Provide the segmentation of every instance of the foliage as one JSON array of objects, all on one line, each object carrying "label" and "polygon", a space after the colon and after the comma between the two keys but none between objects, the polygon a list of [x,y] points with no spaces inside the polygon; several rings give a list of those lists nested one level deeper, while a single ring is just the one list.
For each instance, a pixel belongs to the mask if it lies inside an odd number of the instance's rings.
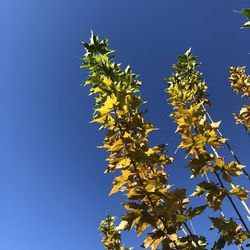
[{"label": "foliage", "polygon": [[102,238],[102,242],[105,247],[109,250],[131,250],[134,248],[127,248],[121,245],[121,235],[118,229],[114,225],[114,223],[116,219],[114,216],[107,215],[104,221],[103,219],[100,224],[99,229],[102,233],[104,237]]},{"label": "foliage", "polygon": [[[174,110],[171,116],[177,124],[177,132],[183,137],[178,147],[186,151],[186,157],[190,157],[188,165],[192,172],[191,178],[202,176],[212,173],[216,176],[219,184],[213,181],[203,181],[198,184],[192,196],[200,197],[204,195],[207,203],[199,207],[192,207],[184,189],[172,188],[165,167],[173,162],[173,158],[168,156],[165,143],[153,147],[149,142],[149,133],[155,130],[153,124],[144,118],[145,111],[141,108],[144,102],[139,94],[141,82],[137,80],[137,75],[133,73],[129,65],[123,70],[120,65],[114,62],[113,50],[108,48],[108,39],[101,40],[92,33],[90,43],[83,43],[86,51],[81,68],[89,68],[89,76],[84,85],[90,85],[90,95],[95,95],[95,105],[93,121],[100,124],[100,129],[105,129],[106,133],[102,147],[109,153],[106,173],[114,172],[118,174],[114,180],[110,195],[121,191],[126,198],[123,204],[125,211],[119,226],[114,227],[114,217],[107,217],[101,224],[100,229],[104,235],[102,242],[107,249],[126,249],[121,246],[119,230],[130,230],[134,227],[138,236],[148,232],[141,247],[155,250],[159,247],[163,249],[207,249],[206,237],[197,235],[189,229],[187,222],[194,217],[202,214],[207,206],[214,211],[222,210],[223,201],[226,196],[234,208],[241,223],[232,218],[228,219],[223,216],[211,217],[212,226],[220,232],[219,240],[214,243],[213,249],[221,249],[226,245],[234,244],[241,245],[249,236],[248,229],[232,198],[234,195],[241,202],[248,198],[248,191],[233,183],[235,177],[243,174],[244,167],[236,161],[227,162],[217,151],[228,141],[218,131],[221,122],[211,122],[206,109],[211,103],[206,92],[208,87],[202,78],[202,74],[195,69],[200,65],[189,49],[183,56],[178,56],[178,62],[173,66],[175,73],[167,79],[169,99]],[[224,182],[232,186],[230,190],[225,186]]]},{"label": "foliage", "polygon": [[228,221],[223,217],[210,217],[210,218],[213,223],[211,230],[217,228],[221,234],[221,237],[214,244],[212,249],[217,250],[215,249],[220,249],[224,247],[226,243],[229,245],[233,244],[233,242],[237,245],[239,245],[248,238],[250,238],[250,233],[242,230],[241,226],[237,225],[237,223],[231,217]]},{"label": "foliage", "polygon": [[114,57],[110,56],[113,51],[108,48],[108,39],[100,41],[98,37],[92,34],[90,43],[84,43],[86,51],[84,58],[83,68],[89,68],[90,74],[84,85],[91,85],[90,94],[96,94],[95,98],[96,102],[93,122],[97,122],[101,125],[100,129],[107,129],[107,133],[104,141],[103,148],[107,150],[110,154],[107,159],[109,163],[105,172],[113,172],[115,171],[121,174],[114,179],[112,191],[111,189],[110,195],[118,192],[123,192],[128,199],[123,205],[127,212],[123,216],[119,229],[130,230],[135,226],[137,235],[141,235],[149,226],[152,230],[144,240],[143,247],[149,247],[154,250],[162,243],[165,249],[204,249],[204,237],[199,237],[192,234],[185,237],[178,236],[178,233],[182,228],[186,221],[199,213],[195,213],[191,207],[187,207],[189,202],[187,198],[185,189],[172,189],[170,184],[168,184],[168,176],[165,171],[165,166],[171,163],[174,160],[166,154],[165,143],[154,147],[149,146],[149,140],[148,136],[151,131],[155,130],[154,126],[143,118],[145,111],[141,111],[140,107],[144,102],[138,94],[141,83],[136,79],[137,75],[133,73],[129,66],[124,70],[121,69],[120,65],[113,62]]},{"label": "foliage", "polygon": [[[229,80],[230,80],[233,91],[237,94],[241,94],[243,96],[241,97],[250,98],[250,76],[245,74],[245,67],[230,67],[230,75]],[[236,123],[241,124],[245,127],[246,130],[250,130],[250,105],[244,104],[243,108],[240,110],[239,114],[234,114],[236,121]]]},{"label": "foliage", "polygon": [[249,20],[243,24],[242,28],[250,28],[250,9],[246,8],[248,9],[242,9],[240,13],[245,17]]},{"label": "foliage", "polygon": [[[247,199],[248,191],[241,187],[234,185],[232,177],[242,175],[243,166],[234,161],[227,164],[224,158],[218,154],[217,150],[223,146],[228,140],[221,136],[218,131],[221,121],[217,122],[210,122],[206,106],[212,105],[206,92],[208,87],[202,78],[202,74],[195,69],[199,66],[196,57],[192,55],[190,48],[183,56],[178,56],[178,62],[172,66],[175,71],[170,78],[166,78],[168,86],[166,91],[174,111],[171,115],[177,125],[177,132],[181,135],[182,139],[178,147],[185,149],[187,156],[191,156],[188,165],[192,172],[192,177],[202,176],[210,173],[214,173],[221,185],[209,180],[203,181],[198,184],[195,191],[192,195],[201,197],[205,193],[207,205],[215,211],[222,209],[222,204],[225,197],[228,197],[233,206],[235,205],[231,197],[233,194],[241,200]],[[228,240],[223,231],[218,228],[221,233],[219,242],[227,242],[232,245],[232,241]],[[227,189],[223,183],[220,174],[226,182],[231,184],[232,189]],[[231,231],[230,237],[237,237],[238,231]],[[235,244],[241,244],[245,238],[241,237],[239,240],[235,240]],[[243,219],[241,220],[246,230],[242,233],[247,233],[248,229]],[[218,221],[220,217],[214,217],[212,221]],[[220,224],[221,227],[228,225],[227,223]],[[218,223],[213,223],[213,227],[217,227]],[[213,153],[208,150],[209,147]],[[240,224],[237,228],[242,227]],[[238,211],[235,212],[239,215]]]}]

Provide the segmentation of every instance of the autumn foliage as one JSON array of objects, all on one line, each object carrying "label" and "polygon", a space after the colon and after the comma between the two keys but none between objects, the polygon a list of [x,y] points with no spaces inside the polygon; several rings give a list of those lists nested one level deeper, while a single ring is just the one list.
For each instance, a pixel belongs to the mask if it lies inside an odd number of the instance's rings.
[{"label": "autumn foliage", "polygon": [[[231,83],[232,88],[236,94],[240,94],[245,98],[250,98],[250,76],[245,74],[245,67],[240,67],[234,68],[236,67],[231,67],[230,70],[230,74],[231,74],[229,79]],[[243,125],[248,132],[250,129],[250,105],[244,104],[244,107],[240,110],[239,114],[234,114],[237,123]]]},{"label": "autumn foliage", "polygon": [[[121,191],[125,196],[123,204],[125,211],[118,226],[114,224],[115,218],[110,216],[101,222],[100,229],[103,234],[102,242],[108,250],[127,250],[122,244],[120,231],[135,228],[138,236],[146,230],[147,234],[142,244],[142,248],[161,249],[208,249],[206,238],[202,235],[196,234],[191,230],[188,222],[195,216],[203,216],[204,209],[212,209],[215,213],[214,217],[210,217],[211,223],[208,228],[216,229],[219,233],[219,238],[213,243],[212,249],[221,249],[227,245],[235,244],[243,248],[244,241],[250,237],[246,216],[236,208],[241,205],[248,214],[249,210],[245,201],[248,197],[248,191],[234,182],[237,176],[244,175],[248,178],[245,168],[238,160],[228,162],[218,151],[224,145],[229,146],[228,141],[219,131],[220,121],[216,122],[212,121],[207,110],[211,102],[208,98],[206,84],[197,68],[199,64],[189,49],[183,56],[179,56],[177,63],[173,66],[174,72],[170,77],[166,78],[167,87],[166,92],[173,109],[171,116],[176,124],[181,139],[178,148],[185,150],[191,172],[191,178],[204,177],[198,184],[192,195],[200,198],[205,197],[205,203],[197,208],[192,205],[185,189],[181,188],[173,188],[168,179],[167,166],[173,162],[173,158],[167,154],[165,143],[153,146],[149,142],[149,133],[155,129],[152,123],[143,118],[145,113],[142,107],[144,101],[139,94],[141,83],[128,65],[124,70],[114,60],[113,52],[108,46],[108,39],[102,40],[92,34],[89,44],[84,42],[86,53],[83,58],[83,63],[81,67],[89,69],[89,77],[84,84],[90,86],[90,95],[95,95],[95,110],[92,122],[100,123],[100,129],[105,129],[106,133],[102,147],[109,153],[106,173],[115,172],[116,174],[110,196]],[[231,68],[231,77],[232,87],[238,92],[242,92],[244,96],[249,97],[249,77],[245,76],[244,68]],[[250,110],[249,106],[245,106],[239,115],[236,115],[237,122],[241,123],[249,129]],[[224,199],[228,199],[236,213],[228,218],[223,215],[222,206]],[[211,181],[206,177],[213,174],[218,181]],[[232,219],[236,217],[240,219]]]}]

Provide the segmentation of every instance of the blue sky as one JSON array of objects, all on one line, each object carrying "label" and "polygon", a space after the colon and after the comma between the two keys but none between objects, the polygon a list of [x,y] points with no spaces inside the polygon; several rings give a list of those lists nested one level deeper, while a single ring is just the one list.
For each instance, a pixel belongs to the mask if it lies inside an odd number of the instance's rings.
[{"label": "blue sky", "polygon": [[[0,250],[63,250],[102,249],[100,242],[100,234],[97,229],[100,221],[108,213],[120,216],[123,210],[120,204],[124,198],[118,194],[108,198],[113,175],[104,175],[106,153],[95,147],[101,145],[104,134],[97,130],[98,125],[89,124],[93,110],[93,99],[88,96],[88,89],[80,87],[88,73],[79,69],[80,59],[84,52],[80,41],[88,41],[91,29],[102,38],[110,36],[110,46],[116,50],[116,61],[125,65],[130,64],[135,72],[139,74],[142,82],[142,97],[149,102],[145,105],[149,110],[147,118],[155,124],[160,130],[151,135],[153,143],[169,143],[169,152],[172,156],[179,141],[178,135],[174,134],[175,126],[168,116],[171,111],[163,91],[166,86],[163,79],[171,74],[171,65],[176,62],[176,57],[190,47],[203,63],[200,68],[209,86],[209,94],[213,104],[211,113],[216,120],[222,120],[222,130],[233,146],[244,164],[250,164],[249,153],[250,141],[241,127],[234,125],[232,114],[240,109],[243,101],[232,93],[228,79],[228,67],[234,65],[247,65],[250,74],[249,54],[250,30],[239,30],[244,21],[243,17],[233,12],[249,5],[249,1],[227,0],[221,1],[175,0],[153,1],[145,0],[109,1],[97,0],[88,1],[84,0],[40,0],[32,1],[2,0],[0,4],[0,46],[1,92],[0,167]],[[170,182],[180,186],[194,187],[193,181],[183,181],[184,176],[189,176],[185,161],[180,159],[185,155],[181,151],[176,154],[177,160],[169,170],[171,174]],[[124,236],[127,245],[134,245],[137,250],[143,238],[137,239],[133,233]],[[196,221],[201,233],[209,226],[204,222]]]}]

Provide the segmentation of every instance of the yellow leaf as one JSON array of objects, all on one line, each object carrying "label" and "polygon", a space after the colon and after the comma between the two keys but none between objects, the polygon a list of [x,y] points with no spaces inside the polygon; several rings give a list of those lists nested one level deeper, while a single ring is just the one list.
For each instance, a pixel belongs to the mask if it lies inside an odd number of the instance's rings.
[{"label": "yellow leaf", "polygon": [[223,167],[225,163],[223,158],[219,157],[218,157],[216,158],[215,159],[215,165],[217,165],[219,167]]},{"label": "yellow leaf", "polygon": [[217,121],[219,122],[213,122],[210,124],[212,128],[217,129],[219,128],[221,121]]},{"label": "yellow leaf", "polygon": [[112,80],[108,77],[104,76],[103,82],[107,85],[110,86],[112,82]]},{"label": "yellow leaf", "polygon": [[113,182],[113,187],[109,194],[109,196],[113,194],[118,192],[127,182],[128,177],[132,174],[131,173],[129,170],[123,170],[121,175],[115,178]]},{"label": "yellow leaf", "polygon": [[151,154],[155,153],[155,150],[153,148],[149,148],[146,152],[146,155],[150,156]]},{"label": "yellow leaf", "polygon": [[156,187],[154,183],[150,183],[145,186],[145,190],[148,192],[154,192]]},{"label": "yellow leaf", "polygon": [[117,164],[117,168],[122,168],[130,165],[131,160],[129,158],[125,158],[123,159]]},{"label": "yellow leaf", "polygon": [[129,222],[122,220],[124,221],[119,222],[121,223],[115,228],[118,230],[122,230],[126,229],[126,227],[128,223]]},{"label": "yellow leaf", "polygon": [[109,194],[109,196],[113,194],[118,192],[121,187],[126,183],[126,179],[125,181],[124,178],[121,174],[121,176],[116,177],[113,183],[113,187]]},{"label": "yellow leaf", "polygon": [[114,109],[115,105],[116,105],[120,102],[117,101],[117,97],[114,95],[110,96],[112,97],[108,96],[102,107],[101,107],[97,109],[96,108],[96,112],[98,112],[102,115],[104,115],[108,113],[113,109]]},{"label": "yellow leaf", "polygon": [[109,147],[109,151],[115,152],[113,151],[118,151],[123,148],[124,144],[123,146],[123,142],[120,138],[119,140],[115,141],[113,145]]},{"label": "yellow leaf", "polygon": [[146,248],[150,247],[151,249],[152,250],[156,250],[159,244],[162,242],[163,238],[163,237],[158,238],[154,238],[150,236],[148,236],[144,241],[143,246]]}]

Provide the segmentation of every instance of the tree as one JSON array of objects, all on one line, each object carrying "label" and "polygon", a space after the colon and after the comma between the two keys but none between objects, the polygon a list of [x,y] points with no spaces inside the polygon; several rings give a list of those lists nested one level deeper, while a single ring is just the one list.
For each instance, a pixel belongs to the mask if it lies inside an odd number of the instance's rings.
[{"label": "tree", "polygon": [[[212,249],[221,249],[226,245],[234,244],[243,248],[242,244],[250,235],[245,216],[237,209],[240,202],[248,213],[249,211],[245,201],[248,197],[248,191],[238,185],[233,184],[235,177],[241,175],[249,177],[244,167],[237,161],[228,162],[216,151],[224,144],[231,148],[226,138],[222,136],[219,130],[219,122],[213,122],[207,110],[210,102],[206,93],[207,87],[200,72],[196,69],[199,64],[189,49],[184,55],[179,57],[177,62],[173,67],[175,71],[171,77],[167,78],[167,92],[174,110],[172,116],[177,125],[177,132],[183,137],[178,147],[185,149],[187,156],[191,156],[188,164],[192,173],[191,177],[203,176],[210,172],[217,177],[218,183],[207,180],[200,182],[194,191],[193,195],[200,197],[205,194],[206,204],[193,208],[185,189],[173,188],[169,182],[166,166],[173,162],[173,158],[168,156],[165,143],[155,146],[149,146],[149,133],[155,129],[153,124],[144,119],[145,111],[141,107],[144,102],[139,94],[141,82],[137,80],[137,75],[133,73],[129,66],[123,70],[120,65],[114,62],[113,50],[108,47],[108,39],[99,40],[98,36],[91,34],[90,43],[84,43],[86,53],[83,58],[82,68],[88,68],[90,73],[84,85],[90,85],[90,95],[95,95],[95,112],[92,121],[100,124],[100,128],[107,131],[102,147],[109,152],[108,161],[106,172],[115,172],[120,174],[115,177],[110,195],[119,192],[124,192],[126,199],[123,205],[126,210],[118,227],[114,227],[114,217],[108,216],[101,224],[100,229],[104,235],[103,242],[106,249],[126,249],[121,246],[119,230],[131,230],[134,226],[138,237],[148,228],[142,247],[154,250],[159,249],[207,249],[207,243],[205,237],[194,233],[190,228],[187,222],[196,216],[202,216],[203,211],[207,208],[220,211],[220,215],[211,217],[211,226],[219,231],[220,237],[214,244]],[[221,206],[226,196],[240,221],[224,216]],[[206,148],[210,147],[212,153]],[[228,183],[231,189],[227,188]]]}]

